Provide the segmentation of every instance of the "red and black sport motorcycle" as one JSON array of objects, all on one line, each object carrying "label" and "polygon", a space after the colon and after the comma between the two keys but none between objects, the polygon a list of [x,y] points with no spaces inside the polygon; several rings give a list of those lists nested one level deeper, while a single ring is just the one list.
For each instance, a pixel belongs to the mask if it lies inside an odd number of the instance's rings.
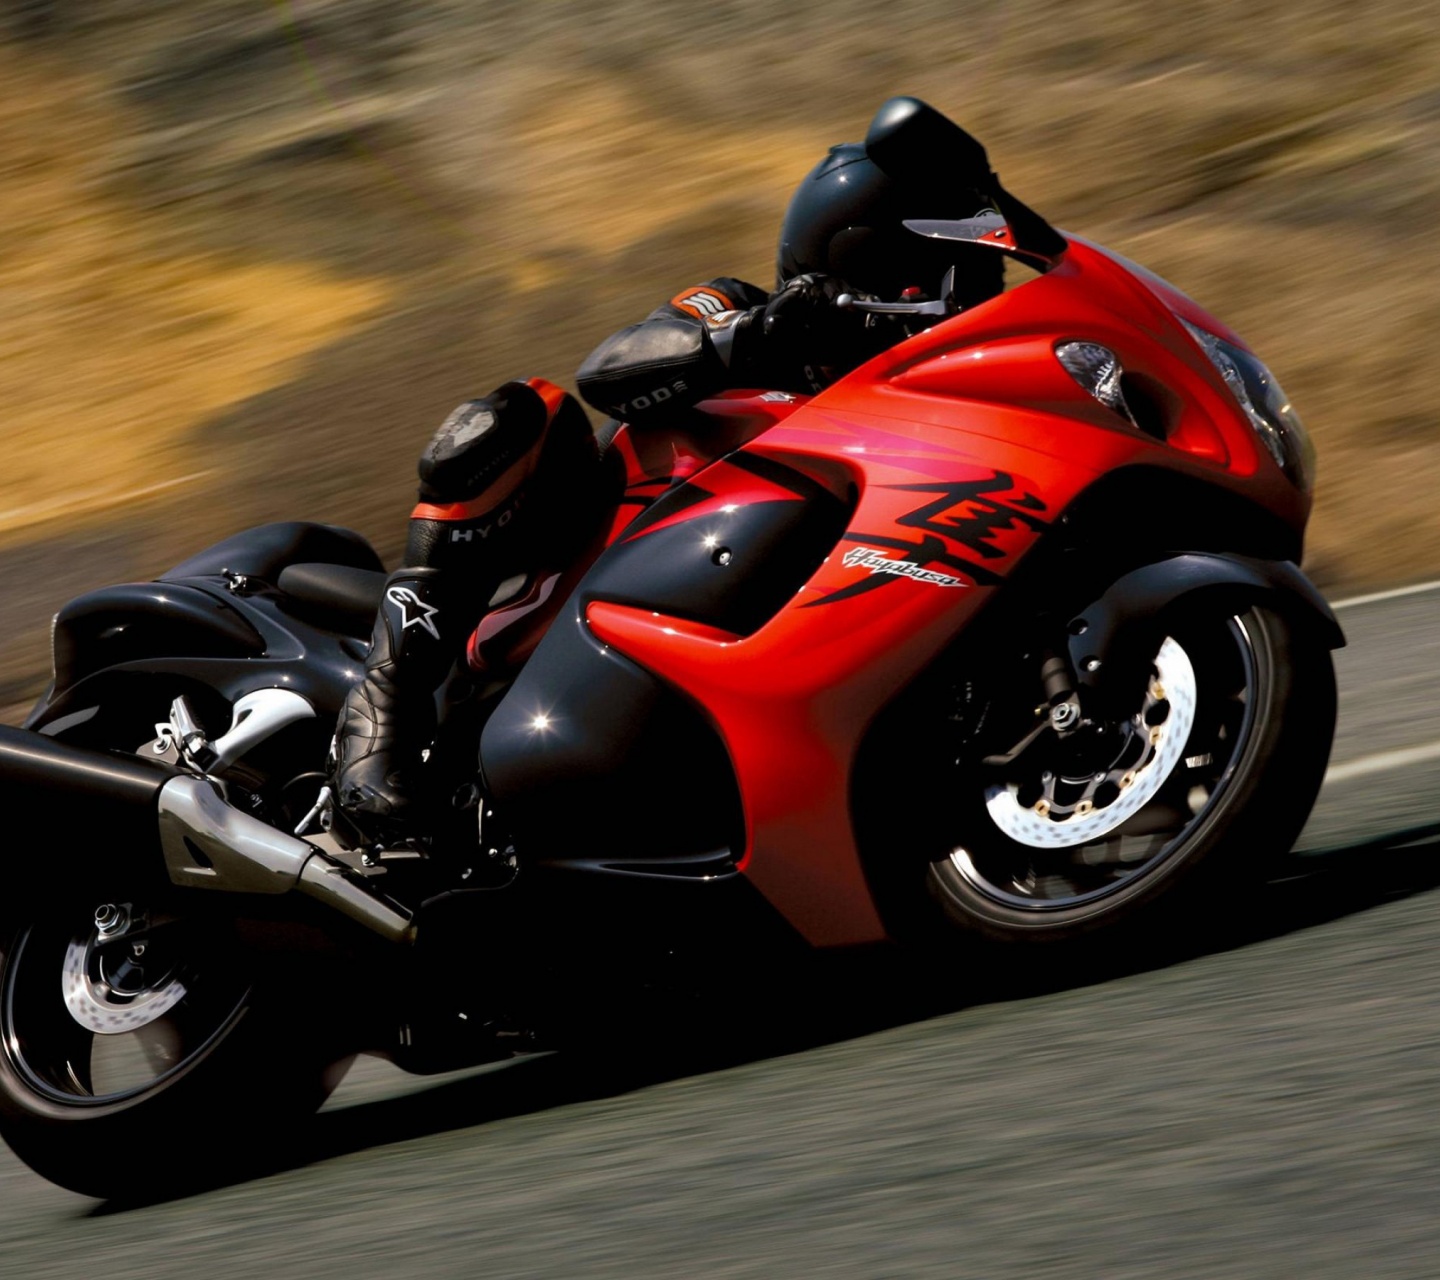
[{"label": "red and black sport motorcycle", "polygon": [[902,315],[915,332],[813,398],[760,390],[719,395],[670,433],[605,432],[609,499],[590,547],[571,564],[534,574],[486,615],[448,686],[425,766],[445,803],[427,835],[398,847],[344,847],[328,798],[327,756],[342,695],[358,674],[383,579],[381,562],[358,534],[312,523],[273,524],[232,537],[149,582],[105,588],[70,602],[55,619],[53,684],[22,729],[0,733],[0,792],[11,809],[54,815],[29,853],[10,859],[0,971],[0,1131],[22,1158],[52,1180],[91,1194],[134,1193],[151,1171],[243,1142],[255,1125],[319,1105],[329,1063],[364,1050],[426,1072],[540,1045],[598,988],[677,971],[698,984],[753,972],[768,945],[825,948],[959,938],[1030,947],[1119,934],[1221,901],[1228,880],[1294,841],[1327,763],[1336,706],[1330,650],[1344,642],[1332,612],[1296,567],[1311,501],[1312,447],[1275,379],[1239,337],[1166,282],[1094,244],[1058,233],[1008,195],[994,217],[908,224],[915,234],[985,245],[1035,269],[1035,278],[959,315],[946,285],[934,301],[840,304]]}]

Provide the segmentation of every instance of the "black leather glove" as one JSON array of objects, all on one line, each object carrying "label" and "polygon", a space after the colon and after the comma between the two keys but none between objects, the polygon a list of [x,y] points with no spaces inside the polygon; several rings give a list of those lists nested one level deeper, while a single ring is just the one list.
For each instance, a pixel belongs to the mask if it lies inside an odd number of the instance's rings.
[{"label": "black leather glove", "polygon": [[794,277],[770,298],[763,311],[762,330],[768,345],[788,347],[799,355],[821,355],[826,341],[840,331],[842,318],[835,305],[835,299],[847,290],[841,281],[834,277],[812,273]]},{"label": "black leather glove", "polygon": [[829,370],[847,370],[864,358],[864,314],[841,310],[834,304],[837,297],[846,292],[862,297],[836,277],[813,273],[796,276],[771,297],[752,329],[759,328],[764,366],[773,373],[778,382],[804,381],[814,391],[831,381]]}]

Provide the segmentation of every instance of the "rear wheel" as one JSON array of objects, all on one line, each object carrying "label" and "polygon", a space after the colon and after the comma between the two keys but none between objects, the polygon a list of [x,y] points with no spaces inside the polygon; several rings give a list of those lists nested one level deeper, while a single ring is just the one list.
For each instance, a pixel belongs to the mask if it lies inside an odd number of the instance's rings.
[{"label": "rear wheel", "polygon": [[[8,903],[0,920],[0,1135],[34,1171],[68,1189],[103,1198],[156,1198],[203,1178],[274,1162],[296,1121],[314,1112],[338,1083],[349,1060],[344,1018],[354,1010],[331,994],[306,1002],[318,971],[300,954],[252,947],[227,911],[226,896],[141,889],[121,881],[93,887],[66,886]],[[210,688],[157,676],[118,681],[95,707],[75,714],[56,738],[77,746],[159,755],[156,727],[182,692],[205,725],[227,724],[232,708]],[[283,791],[241,763],[224,774],[233,789],[276,805],[311,803],[317,786],[306,774]]]},{"label": "rear wheel", "polygon": [[[1287,852],[1308,816],[1325,770],[1334,726],[1335,690],[1330,654],[1310,635],[1270,609],[1255,607],[1238,614],[1186,619],[1156,650],[1143,700],[1130,717],[1094,723],[1003,764],[959,769],[952,783],[953,805],[938,823],[926,880],[950,927],[998,941],[1054,942],[1076,939],[1144,919],[1194,917],[1230,886],[1225,873]],[[1001,724],[1017,722],[1000,707],[991,718]],[[1032,691],[1018,687],[1012,698],[1034,702]]]},{"label": "rear wheel", "polygon": [[215,1169],[231,1169],[251,1158],[262,1158],[285,1122],[315,1110],[326,1096],[325,1053],[315,1025],[281,1003],[279,987],[258,972],[253,958],[223,922],[131,902],[74,899],[9,927],[0,956],[0,1136],[38,1173],[66,1188],[98,1197],[151,1198]]}]

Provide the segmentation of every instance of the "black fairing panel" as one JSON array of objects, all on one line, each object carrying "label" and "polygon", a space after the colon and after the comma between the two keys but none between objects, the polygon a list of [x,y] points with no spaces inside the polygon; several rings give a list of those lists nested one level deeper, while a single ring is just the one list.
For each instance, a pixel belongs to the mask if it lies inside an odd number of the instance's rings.
[{"label": "black fairing panel", "polygon": [[67,688],[96,671],[141,659],[180,657],[253,657],[265,652],[263,637],[233,606],[211,594],[183,584],[152,582],[114,585],[89,593],[66,603],[57,616],[54,635],[56,688]]},{"label": "black fairing panel", "polygon": [[542,848],[544,860],[625,860],[692,855],[737,848],[743,836],[737,786],[721,741],[696,708],[635,663],[595,640],[578,609],[566,608],[482,732],[481,755],[487,783],[509,823]]},{"label": "black fairing panel", "polygon": [[606,551],[581,584],[582,596],[645,608],[741,634],[751,634],[771,618],[806,582],[843,535],[851,508],[814,481],[778,464],[766,464],[767,479],[779,472],[795,499],[738,504],[729,513],[710,504],[703,515],[664,524],[714,496],[705,489],[703,472],[696,484],[678,486],[658,500],[626,530],[625,539]]},{"label": "black fairing panel", "polygon": [[128,584],[96,591],[71,602],[62,612],[56,626],[57,680],[26,721],[26,728],[49,732],[47,726],[100,709],[126,723],[153,723],[164,716],[176,692],[197,698],[194,708],[210,733],[222,730],[229,705],[245,694],[261,688],[284,687],[302,695],[316,708],[316,734],[328,738],[342,699],[364,664],[365,642],[291,616],[280,593],[268,588],[245,594],[232,593],[220,580],[199,578],[185,583]]},{"label": "black fairing panel", "polygon": [[[723,741],[700,708],[676,689],[596,639],[584,619],[592,601],[618,602],[745,635],[758,629],[798,592],[845,531],[848,506],[797,471],[760,459],[767,480],[794,495],[793,500],[737,502],[729,513],[706,486],[706,473],[672,490],[654,504],[597,560],[483,729],[480,757],[488,787],[521,834],[544,844],[545,856],[572,862],[674,860],[728,850],[740,856],[745,826],[737,784]],[[744,468],[752,460],[733,454],[726,462]]]},{"label": "black fairing panel", "polygon": [[316,708],[316,719],[304,723],[327,737],[341,701],[363,666],[369,622],[358,609],[297,609],[297,601],[274,587],[292,555],[313,570],[357,574],[372,583],[383,580],[379,558],[360,535],[325,525],[289,521],[245,531],[182,563],[158,581],[110,586],[71,600],[57,616],[54,639],[56,679],[25,725],[48,732],[55,725],[103,712],[128,722],[161,718],[179,690],[195,697],[203,721],[207,705],[220,717],[235,699],[259,688],[284,687],[301,694]]}]

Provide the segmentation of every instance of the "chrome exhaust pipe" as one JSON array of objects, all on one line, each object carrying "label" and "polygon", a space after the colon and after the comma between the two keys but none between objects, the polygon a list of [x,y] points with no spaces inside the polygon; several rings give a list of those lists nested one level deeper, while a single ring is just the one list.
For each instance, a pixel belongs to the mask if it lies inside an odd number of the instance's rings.
[{"label": "chrome exhaust pipe", "polygon": [[413,916],[401,906],[366,889],[348,878],[349,869],[328,857],[313,844],[279,830],[229,805],[211,780],[183,774],[172,778],[160,789],[157,806],[162,851],[169,878],[176,885],[198,889],[251,894],[282,894],[296,890],[332,908],[394,944],[412,944],[416,935]]}]

